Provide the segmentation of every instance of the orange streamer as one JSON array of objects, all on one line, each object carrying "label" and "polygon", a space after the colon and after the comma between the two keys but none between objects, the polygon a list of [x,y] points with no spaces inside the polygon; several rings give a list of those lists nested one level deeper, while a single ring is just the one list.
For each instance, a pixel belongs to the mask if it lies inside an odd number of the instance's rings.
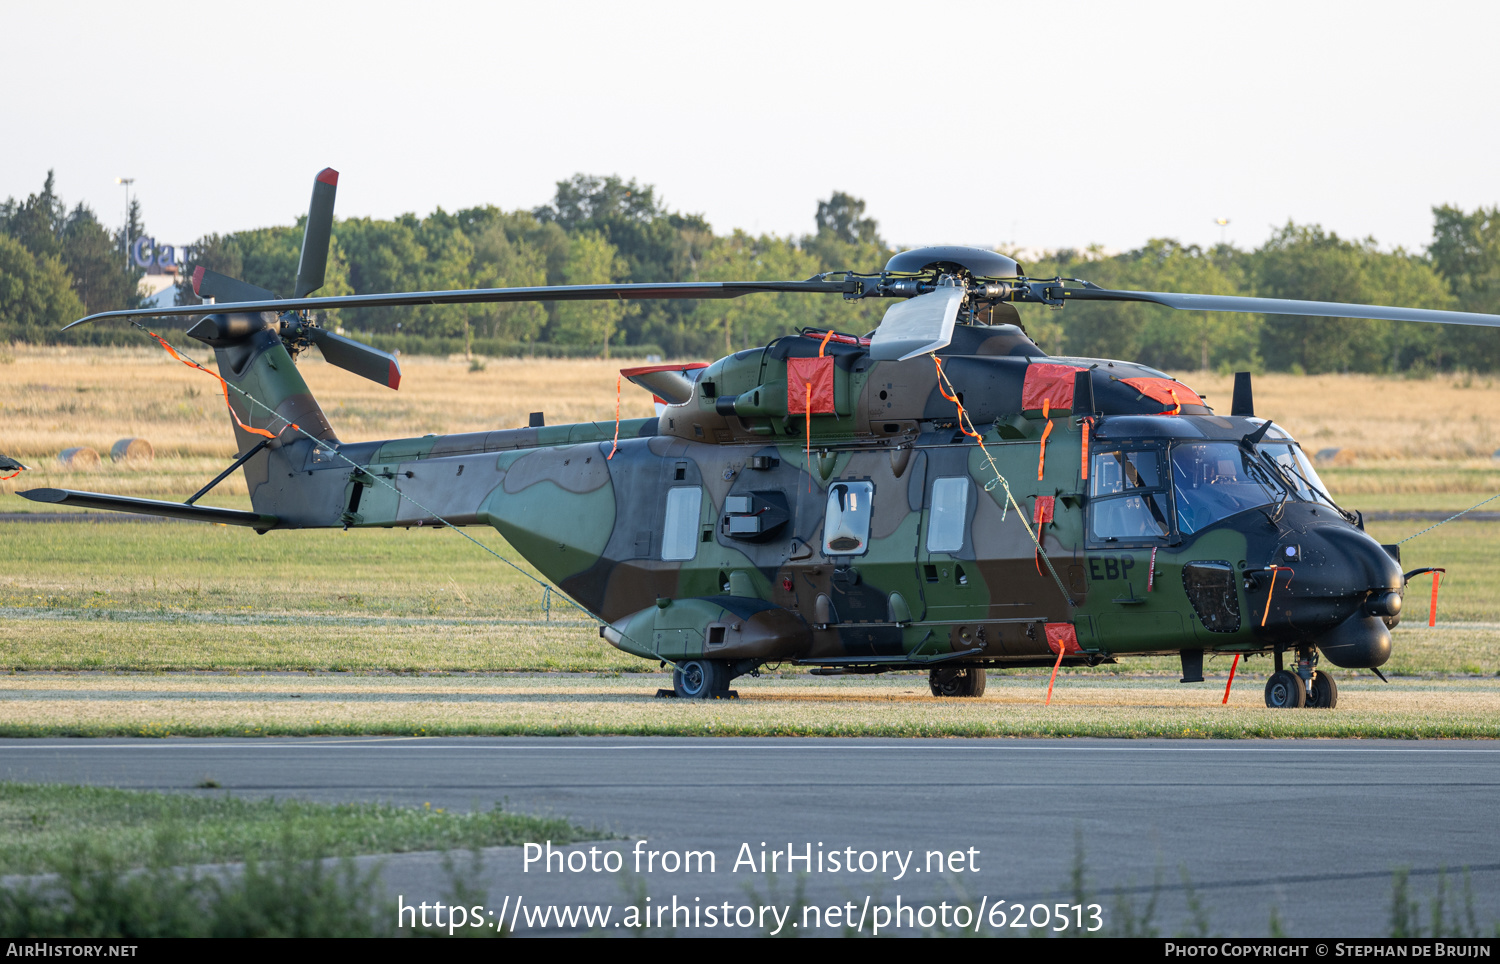
[{"label": "orange streamer", "polygon": [[1054,684],[1059,670],[1062,659],[1067,647],[1064,645],[1059,645],[1057,659],[1054,665],[1049,683],[1045,705],[1049,705],[1052,697]]},{"label": "orange streamer", "polygon": [[809,492],[813,491],[812,486],[810,460],[810,454],[811,450],[810,441],[811,409],[811,382],[805,382],[805,424],[806,440],[805,457],[809,481]]},{"label": "orange streamer", "polygon": [[[809,493],[813,490],[810,461],[811,449],[811,393],[812,385],[809,380],[805,385],[805,409],[804,413],[805,431],[805,459],[809,480]],[[825,349],[836,333],[830,328],[821,341],[818,354],[819,359],[825,357]]]},{"label": "orange streamer", "polygon": [[[1271,604],[1271,600],[1274,593],[1275,582],[1276,578],[1280,571],[1294,572],[1290,567],[1273,566],[1269,567],[1272,572],[1272,581],[1268,590],[1268,595],[1266,607],[1262,619],[1261,626],[1264,627],[1267,621]],[[1288,585],[1293,577],[1289,576]]]},{"label": "orange streamer", "polygon": [[1440,576],[1447,570],[1438,568],[1432,571],[1433,580],[1428,623],[1429,627],[1435,627],[1435,622]]},{"label": "orange streamer", "polygon": [[944,386],[946,378],[941,368],[941,359],[934,355],[934,360],[938,375],[938,387],[943,397],[956,405],[958,414],[958,425],[962,434],[976,439],[984,451],[982,434],[972,430],[972,424],[968,419],[966,411],[956,393],[950,394]]},{"label": "orange streamer", "polygon": [[1240,654],[1236,653],[1233,660],[1223,699],[1220,705],[1226,705],[1229,697],[1238,662],[1240,658]]},{"label": "orange streamer", "polygon": [[1090,458],[1089,445],[1089,435],[1092,419],[1086,417],[1080,422],[1081,434],[1081,479],[1087,481],[1089,477],[1089,462]]},{"label": "orange streamer", "polygon": [[617,397],[615,419],[614,439],[612,449],[606,459],[607,461],[612,459],[618,448],[618,442],[620,425],[621,405],[622,375],[617,374]]},{"label": "orange streamer", "polygon": [[1037,481],[1043,480],[1045,464],[1045,452],[1047,441],[1053,429],[1053,424],[1050,418],[1050,399],[1044,399],[1042,409],[1043,418],[1047,421],[1040,443]]},{"label": "orange streamer", "polygon": [[[147,334],[161,346],[170,356],[188,366],[199,370],[215,378],[220,382],[227,406],[234,421],[245,432],[273,440],[277,438],[279,434],[273,434],[267,430],[254,427],[242,421],[230,402],[229,389],[226,380],[216,372],[212,371],[197,363],[180,355],[173,347],[157,334],[148,330]],[[301,431],[299,427],[293,423],[288,422],[289,427],[297,431]]]},{"label": "orange streamer", "polygon": [[8,475],[0,476],[0,481],[5,481],[17,477],[25,468],[20,468]]}]

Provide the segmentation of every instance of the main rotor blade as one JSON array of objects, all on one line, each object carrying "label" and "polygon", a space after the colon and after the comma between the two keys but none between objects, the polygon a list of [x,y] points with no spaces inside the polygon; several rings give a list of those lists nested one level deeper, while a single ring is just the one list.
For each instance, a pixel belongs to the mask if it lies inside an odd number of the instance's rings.
[{"label": "main rotor blade", "polygon": [[[482,289],[337,296],[318,298],[272,299],[234,304],[234,311],[265,311],[310,310],[356,307],[379,307],[544,301],[684,299],[727,299],[762,292],[842,293],[851,286],[849,282],[810,281],[729,282],[652,283]],[[92,314],[67,325],[63,330],[92,321],[119,318],[167,317],[213,313],[212,307],[201,305],[117,310]]]},{"label": "main rotor blade", "polygon": [[399,389],[401,372],[398,360],[392,355],[362,343],[320,328],[305,326],[302,331],[318,346],[324,358],[329,363],[393,389]]},{"label": "main rotor blade", "polygon": [[331,168],[325,168],[315,177],[298,268],[294,297],[301,298],[324,285],[338,176],[338,172]]},{"label": "main rotor blade", "polygon": [[1283,299],[1084,288],[1053,288],[1053,293],[1060,293],[1066,301],[1128,301],[1152,303],[1179,310],[1216,311],[1421,322],[1500,327],[1500,315],[1431,309],[1423,309]]},{"label": "main rotor blade", "polygon": [[880,324],[873,334],[869,350],[870,358],[877,361],[903,360],[946,347],[951,341],[958,312],[966,296],[965,288],[955,286],[942,286],[936,290],[893,305],[885,313]]}]

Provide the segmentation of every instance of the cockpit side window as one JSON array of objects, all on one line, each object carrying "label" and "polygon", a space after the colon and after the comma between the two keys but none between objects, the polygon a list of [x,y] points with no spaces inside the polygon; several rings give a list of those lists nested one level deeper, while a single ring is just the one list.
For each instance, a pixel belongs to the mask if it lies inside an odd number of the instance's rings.
[{"label": "cockpit side window", "polygon": [[1125,545],[1138,544],[1162,544],[1169,538],[1172,529],[1169,498],[1161,469],[1161,453],[1155,448],[1133,450],[1122,448],[1095,452],[1090,469],[1089,534],[1091,542]]},{"label": "cockpit side window", "polygon": [[1265,442],[1260,445],[1260,450],[1272,458],[1284,472],[1284,481],[1292,483],[1296,497],[1304,501],[1322,503],[1335,507],[1333,499],[1310,461],[1299,445],[1289,442]]}]

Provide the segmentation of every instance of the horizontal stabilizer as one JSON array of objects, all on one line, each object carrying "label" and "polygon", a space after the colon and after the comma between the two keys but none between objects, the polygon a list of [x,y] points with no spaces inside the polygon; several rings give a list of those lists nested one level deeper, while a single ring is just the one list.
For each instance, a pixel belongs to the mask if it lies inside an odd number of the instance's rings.
[{"label": "horizontal stabilizer", "polygon": [[83,508],[153,515],[186,520],[245,526],[261,529],[274,528],[279,520],[274,516],[235,510],[64,489],[41,488],[16,493],[34,502]]}]

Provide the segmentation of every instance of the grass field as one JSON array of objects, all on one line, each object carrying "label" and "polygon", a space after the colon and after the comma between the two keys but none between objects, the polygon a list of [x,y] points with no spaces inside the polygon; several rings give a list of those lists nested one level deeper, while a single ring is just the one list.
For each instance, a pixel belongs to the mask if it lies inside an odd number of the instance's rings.
[{"label": "grass field", "polygon": [[162,846],[170,846],[177,864],[239,862],[275,851],[291,841],[300,859],[513,845],[529,840],[574,841],[601,837],[561,820],[505,813],[498,807],[457,812],[374,803],[324,804],[294,800],[240,799],[206,786],[196,794],[170,794],[76,786],[0,783],[0,876],[42,873],[65,865],[78,847],[123,868],[148,865]]},{"label": "grass field", "polygon": [[[1186,733],[1335,732],[1357,720],[1368,736],[1382,725],[1351,697],[1331,725],[1326,714],[1267,718],[1254,706],[1184,710],[1165,695],[1125,708],[1107,703],[1068,710],[1065,699],[1038,718],[1034,706],[994,721],[997,697],[962,705],[931,701],[913,676],[891,686],[917,685],[920,699],[892,716],[884,696],[858,697],[859,712],[845,714],[844,697],[753,700],[709,709],[638,700],[642,679],[606,699],[574,678],[560,677],[583,701],[502,693],[474,700],[425,697],[383,705],[373,696],[350,697],[347,708],[309,719],[306,703],[186,695],[131,699],[37,697],[49,671],[352,671],[364,673],[651,672],[656,665],[623,654],[599,640],[591,623],[555,601],[549,615],[539,586],[447,531],[289,532],[257,536],[244,529],[176,523],[100,524],[0,523],[0,666],[16,670],[0,708],[6,732],[351,732],[601,732],[613,725],[637,732],[777,732],[784,721],[801,732],[1120,732],[1134,735]],[[175,363],[156,350],[14,349],[0,355],[0,451],[31,463],[35,470],[0,485],[0,512],[43,508],[6,494],[19,487],[60,486],[175,499],[189,495],[233,454],[214,380]],[[1500,490],[1499,433],[1485,414],[1500,409],[1500,387],[1490,378],[1265,375],[1256,379],[1257,406],[1301,438],[1310,450],[1342,449],[1324,477],[1346,505],[1363,509],[1461,509]],[[403,390],[396,394],[326,365],[310,354],[302,368],[342,438],[396,437],[523,425],[528,411],[544,409],[550,422],[613,418],[617,362],[492,360],[475,372],[465,359],[407,358]],[[1465,708],[1433,716],[1422,696],[1396,706],[1371,689],[1370,698],[1404,735],[1487,734],[1494,709],[1480,699],[1500,671],[1500,524],[1460,521],[1404,545],[1404,567],[1447,566],[1436,629],[1425,628],[1426,593],[1413,592],[1388,674],[1450,678]],[[105,453],[116,438],[145,437],[156,446],[156,460],[74,472],[56,464],[56,451],[84,443]],[[1179,671],[1174,659],[1149,659],[1064,674],[1069,685],[1157,685]],[[1428,523],[1387,520],[1368,527],[1382,542],[1397,542]],[[1228,378],[1188,374],[1184,378],[1222,405],[1229,397]],[[237,476],[204,501],[233,507],[248,504]],[[649,413],[649,397],[626,383],[621,404],[625,418]],[[1259,666],[1236,697],[1259,704]],[[519,563],[496,533],[470,530]],[[390,676],[348,683],[382,693]]]},{"label": "grass field", "polygon": [[1350,737],[1427,738],[1500,738],[1500,687],[1494,679],[1398,680],[1385,684],[1369,676],[1340,675],[1340,706],[1334,710],[1271,710],[1263,705],[1264,661],[1257,661],[1237,677],[1228,707],[1221,705],[1227,664],[1205,685],[1180,685],[1175,680],[1070,676],[1058,680],[1051,706],[1045,705],[1048,676],[1039,672],[994,677],[982,699],[935,699],[922,673],[824,679],[801,674],[737,679],[738,699],[706,702],[655,698],[656,688],[671,686],[666,674],[612,676],[557,674],[403,676],[358,674],[176,675],[34,674],[0,677],[0,736],[31,736],[516,735],[763,736],[803,735],[900,737],[1069,736],[1152,738]]},{"label": "grass field", "polygon": [[[538,586],[448,531],[415,529],[373,532],[295,531],[259,536],[240,528],[179,523],[106,524],[4,523],[6,557],[24,562],[0,573],[0,667],[24,670],[57,669],[161,670],[644,671],[655,666],[608,646],[579,614],[554,600],[550,623]],[[1425,628],[1426,596],[1413,591],[1406,623],[1397,630],[1393,673],[1486,673],[1500,672],[1500,606],[1492,588],[1500,584],[1500,559],[1492,549],[1500,525],[1459,521],[1406,545],[1406,566],[1443,565],[1451,570],[1440,595],[1440,628]],[[1171,660],[1126,660],[1114,670],[1176,672]],[[1370,526],[1377,538],[1394,541],[1421,524],[1388,522]],[[497,533],[483,534],[491,546],[517,560]]]}]

